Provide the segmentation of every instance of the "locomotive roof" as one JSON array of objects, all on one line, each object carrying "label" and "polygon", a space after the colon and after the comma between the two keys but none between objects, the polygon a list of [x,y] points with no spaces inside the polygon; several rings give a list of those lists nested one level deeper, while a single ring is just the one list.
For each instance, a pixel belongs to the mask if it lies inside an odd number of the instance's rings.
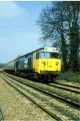
[{"label": "locomotive roof", "polygon": [[27,56],[28,56],[28,55],[41,50],[45,48],[38,48],[40,49],[36,49],[36,50],[23,55],[19,57],[14,60],[18,60],[16,59],[21,58]]},{"label": "locomotive roof", "polygon": [[8,64],[18,59],[29,55],[30,54],[35,53],[33,52],[39,51],[45,48],[38,48],[40,49],[36,49],[36,50],[29,53],[23,55],[11,61],[10,61],[7,63],[5,64]]},{"label": "locomotive roof", "polygon": [[[50,52],[57,52],[58,54],[58,50],[54,47],[41,47],[43,48],[36,49],[36,50],[29,53],[23,55],[15,59],[16,60],[23,57],[30,55],[28,54],[33,54],[35,52],[43,50],[45,53],[45,51]],[[52,50],[51,51],[51,49],[52,49]]]}]

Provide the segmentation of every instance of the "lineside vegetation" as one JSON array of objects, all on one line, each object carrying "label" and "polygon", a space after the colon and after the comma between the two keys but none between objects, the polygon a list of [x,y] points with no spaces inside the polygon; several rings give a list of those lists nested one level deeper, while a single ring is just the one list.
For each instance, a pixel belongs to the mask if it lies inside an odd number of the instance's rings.
[{"label": "lineside vegetation", "polygon": [[80,76],[79,72],[73,73],[75,72],[69,71],[65,72],[60,72],[59,77],[58,75],[58,79],[68,80],[66,81],[70,82],[79,82],[80,84]]},{"label": "lineside vegetation", "polygon": [[79,72],[79,67],[80,51],[79,53],[80,47],[79,49],[80,41],[80,1],[52,1],[50,5],[43,9],[38,20],[38,25],[40,26],[41,30],[41,35],[42,35],[40,39],[42,43],[51,43],[51,45],[56,47],[60,48],[60,49],[62,60],[63,65],[62,66],[62,70],[65,71],[70,70],[74,72]]}]

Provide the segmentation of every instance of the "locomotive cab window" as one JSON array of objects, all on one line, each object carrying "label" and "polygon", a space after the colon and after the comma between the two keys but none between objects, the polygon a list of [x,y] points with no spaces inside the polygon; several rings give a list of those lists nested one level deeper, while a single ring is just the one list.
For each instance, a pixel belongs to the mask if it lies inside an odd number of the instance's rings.
[{"label": "locomotive cab window", "polygon": [[59,58],[59,54],[57,53],[50,53],[51,58]]},{"label": "locomotive cab window", "polygon": [[44,52],[40,52],[42,53],[39,53],[39,58],[59,58],[59,54],[57,53]]},{"label": "locomotive cab window", "polygon": [[39,59],[39,53],[36,53],[36,59]]}]

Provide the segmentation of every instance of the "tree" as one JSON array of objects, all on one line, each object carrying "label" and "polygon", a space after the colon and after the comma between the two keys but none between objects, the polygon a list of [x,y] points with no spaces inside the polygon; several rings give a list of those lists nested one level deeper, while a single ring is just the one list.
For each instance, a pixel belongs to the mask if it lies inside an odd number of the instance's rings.
[{"label": "tree", "polygon": [[70,58],[69,62],[70,60],[69,65],[71,69],[71,70],[75,71],[79,71],[79,62],[78,53],[80,41],[80,34],[79,29],[80,31],[79,27],[80,25],[79,21],[80,17],[79,19],[80,15],[80,2],[79,2],[73,1],[75,2],[68,2],[67,7],[68,5],[68,10],[70,11],[67,11],[68,15],[68,19],[70,34]]},{"label": "tree", "polygon": [[[72,70],[74,70],[75,67],[75,70],[79,70],[77,69],[78,63],[77,59],[78,61],[77,53],[79,46],[79,23],[78,23],[80,12],[79,8],[80,6],[80,1],[79,3],[74,1],[72,2],[67,2],[61,1],[59,2],[52,2],[52,6],[48,7],[45,9],[43,9],[42,14],[41,12],[40,17],[38,21],[38,24],[41,28],[42,34],[42,38],[41,38],[43,42],[47,42],[48,39],[49,42],[53,42],[53,46],[56,43],[57,46],[57,43],[60,48],[62,54],[63,66],[63,70],[64,70],[68,69],[66,68],[68,64],[69,61],[69,65]],[[75,49],[74,47],[75,45]]]},{"label": "tree", "polygon": [[49,41],[53,40],[53,45],[56,43],[57,46],[57,42],[60,47],[62,55],[63,65],[63,70],[66,70],[67,60],[66,61],[67,56],[66,58],[67,54],[67,49],[64,33],[65,35],[64,30],[64,19],[65,21],[64,17],[64,13],[65,14],[63,10],[62,3],[63,2],[56,2],[54,3],[53,1],[52,6],[51,8],[46,7],[48,8],[44,9],[40,16],[40,18],[38,22],[39,26],[40,25],[42,32],[42,40],[45,41],[49,39],[51,40]]}]

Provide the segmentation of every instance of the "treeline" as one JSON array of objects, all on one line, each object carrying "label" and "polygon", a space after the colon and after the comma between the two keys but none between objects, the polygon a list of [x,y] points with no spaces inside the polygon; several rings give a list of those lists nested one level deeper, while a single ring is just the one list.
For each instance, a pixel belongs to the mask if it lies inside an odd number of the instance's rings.
[{"label": "treeline", "polygon": [[80,41],[80,1],[57,1],[53,1],[50,6],[47,6],[47,7],[43,9],[41,13],[38,21],[38,25],[39,25],[41,29],[42,35],[40,40],[44,43],[48,42],[50,43],[51,41],[52,45],[52,46],[56,46],[56,47],[60,48],[61,55],[62,59],[63,67],[63,71],[70,70],[74,71],[75,72],[79,71],[79,60],[80,52],[79,54],[80,47],[79,49]]}]

